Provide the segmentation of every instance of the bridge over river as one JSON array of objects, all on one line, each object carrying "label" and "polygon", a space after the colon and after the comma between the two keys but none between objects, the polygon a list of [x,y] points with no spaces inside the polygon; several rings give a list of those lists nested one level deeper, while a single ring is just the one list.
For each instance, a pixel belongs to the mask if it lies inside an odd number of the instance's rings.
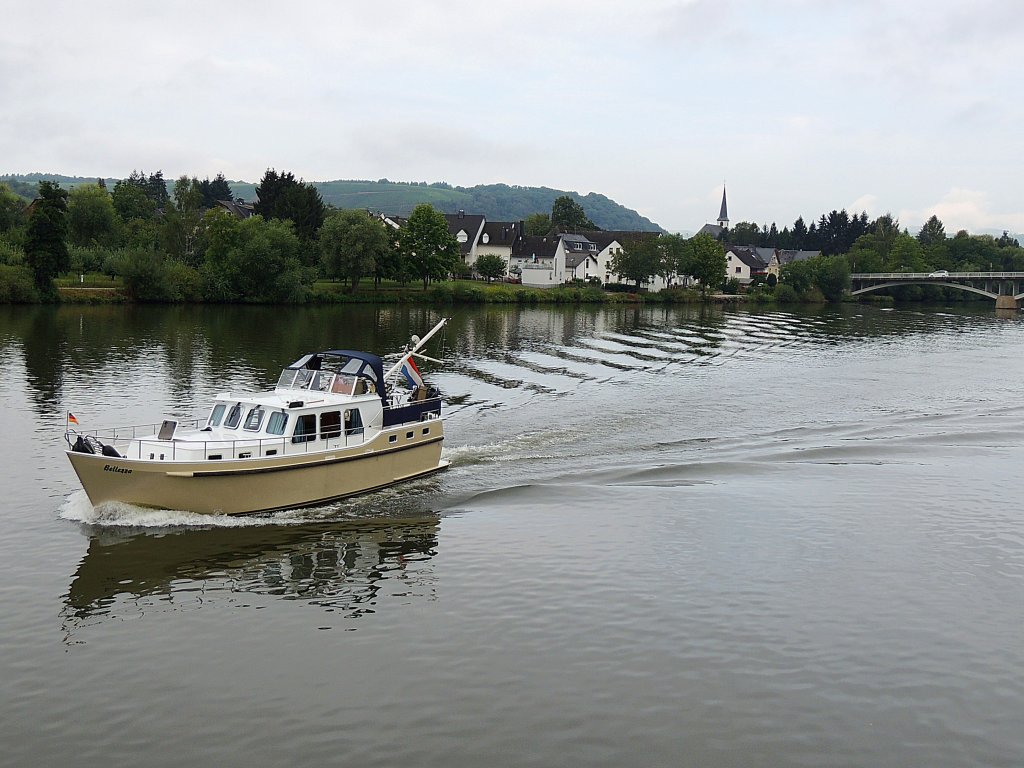
[{"label": "bridge over river", "polygon": [[997,309],[1017,309],[1024,298],[1024,272],[949,272],[942,270],[929,273],[855,273],[851,275],[851,295],[859,295],[887,288],[905,285],[938,285],[978,294],[995,300]]}]

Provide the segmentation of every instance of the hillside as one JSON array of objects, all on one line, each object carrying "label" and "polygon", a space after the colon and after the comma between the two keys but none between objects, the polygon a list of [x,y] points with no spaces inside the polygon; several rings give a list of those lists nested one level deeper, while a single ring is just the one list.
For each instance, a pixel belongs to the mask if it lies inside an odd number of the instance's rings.
[{"label": "hillside", "polygon": [[[601,228],[611,230],[662,231],[657,224],[603,195],[596,193],[581,195],[576,192],[540,187],[525,187],[500,184],[454,187],[442,182],[432,184],[396,182],[383,179],[378,181],[358,180],[341,180],[314,182],[325,203],[340,208],[364,208],[399,215],[408,215],[418,203],[429,203],[445,213],[454,213],[460,210],[484,215],[490,220],[519,221],[534,213],[550,213],[554,200],[561,195],[569,195],[583,207],[588,217]],[[81,184],[95,183],[97,177],[78,177],[55,174],[0,175],[0,181],[11,185],[17,193],[28,199],[39,180],[54,180],[69,190]],[[235,196],[248,200],[256,199],[254,183],[232,180],[228,182]],[[109,177],[105,182],[111,190],[117,180]],[[169,192],[174,180],[168,180]]]}]

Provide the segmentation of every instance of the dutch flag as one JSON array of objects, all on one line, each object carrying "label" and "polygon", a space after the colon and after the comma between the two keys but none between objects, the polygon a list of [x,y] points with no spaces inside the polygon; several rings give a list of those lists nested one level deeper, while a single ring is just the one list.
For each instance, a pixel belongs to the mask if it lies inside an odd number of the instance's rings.
[{"label": "dutch flag", "polygon": [[424,382],[420,373],[412,358],[410,356],[404,363],[401,369],[402,373],[408,382],[410,387],[415,388],[424,386]]}]

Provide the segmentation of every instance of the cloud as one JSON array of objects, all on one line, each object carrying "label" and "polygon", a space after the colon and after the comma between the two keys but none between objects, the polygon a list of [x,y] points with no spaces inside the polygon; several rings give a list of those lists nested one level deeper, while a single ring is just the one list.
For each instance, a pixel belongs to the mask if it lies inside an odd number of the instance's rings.
[{"label": "cloud", "polygon": [[903,210],[899,212],[900,223],[912,229],[919,227],[933,215],[937,216],[943,223],[948,234],[953,234],[960,230],[975,232],[990,230],[1024,231],[1024,212],[994,212],[988,194],[983,191],[958,188],[952,188],[937,202],[920,210]]}]

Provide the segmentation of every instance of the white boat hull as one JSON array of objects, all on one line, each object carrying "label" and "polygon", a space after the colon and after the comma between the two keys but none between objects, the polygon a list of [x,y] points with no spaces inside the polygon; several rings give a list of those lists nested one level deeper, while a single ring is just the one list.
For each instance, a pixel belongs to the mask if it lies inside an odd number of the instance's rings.
[{"label": "white boat hull", "polygon": [[162,461],[131,459],[70,451],[66,452],[93,506],[117,501],[146,507],[214,514],[241,514],[314,505],[378,489],[444,469],[448,464],[440,459],[444,432],[439,419],[382,431],[373,439],[359,446],[291,455],[210,461]]}]

